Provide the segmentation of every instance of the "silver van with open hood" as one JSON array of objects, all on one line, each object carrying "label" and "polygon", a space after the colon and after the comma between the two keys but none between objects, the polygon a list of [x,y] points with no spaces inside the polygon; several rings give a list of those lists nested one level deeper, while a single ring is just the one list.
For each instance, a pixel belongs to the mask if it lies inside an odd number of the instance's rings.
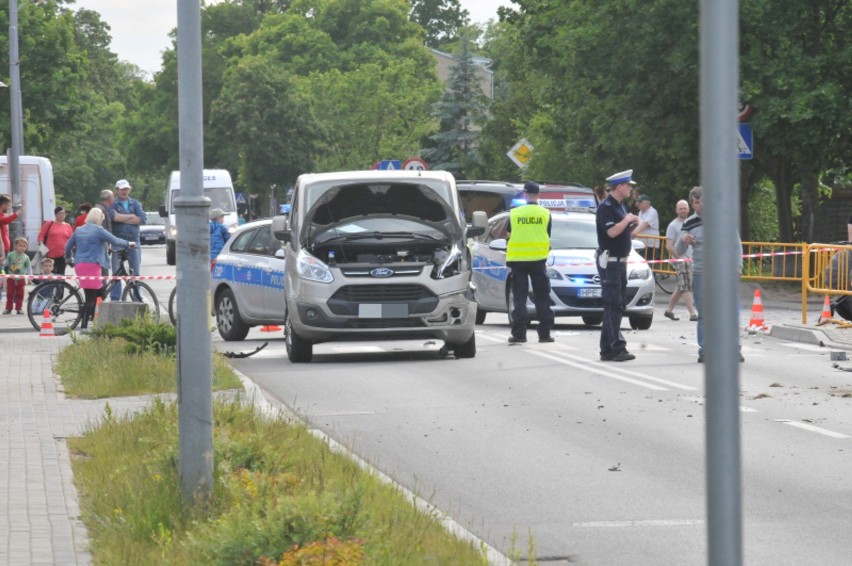
[{"label": "silver van with open hood", "polygon": [[476,309],[470,282],[471,268],[466,238],[483,233],[486,220],[483,212],[470,228],[464,223],[454,178],[447,172],[405,171],[358,171],[301,175],[295,185],[290,215],[273,218],[273,235],[286,243],[285,295],[286,299],[285,332],[288,355],[293,362],[310,362],[313,344],[321,342],[360,340],[439,339],[459,358],[472,358],[476,352],[474,332]]}]

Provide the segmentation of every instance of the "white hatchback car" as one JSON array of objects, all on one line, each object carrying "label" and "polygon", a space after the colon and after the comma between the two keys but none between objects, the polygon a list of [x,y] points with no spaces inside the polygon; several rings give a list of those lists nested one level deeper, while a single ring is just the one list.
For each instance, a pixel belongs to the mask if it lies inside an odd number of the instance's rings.
[{"label": "white hatchback car", "polygon": [[285,305],[283,298],[285,261],[281,243],[272,236],[271,218],[242,225],[229,239],[213,263],[211,271],[214,311],[218,330],[223,339],[230,341],[244,340],[252,326],[269,325],[284,325]]},{"label": "white hatchback car", "polygon": [[[552,213],[551,253],[548,259],[548,274],[551,285],[550,301],[556,317],[579,316],[586,325],[597,325],[602,322],[603,312],[600,281],[594,258],[597,242],[595,214],[587,211]],[[509,281],[510,271],[506,266],[506,249],[510,212],[505,212],[490,218],[484,235],[472,244],[473,280],[476,286],[475,298],[478,306],[477,323],[483,323],[488,312],[508,313],[511,321],[511,306],[513,302]],[[651,270],[642,256],[632,249],[628,264],[627,300],[625,313],[633,329],[648,329],[652,325],[655,284]],[[535,307],[530,299],[527,305],[531,318],[535,318]]]}]

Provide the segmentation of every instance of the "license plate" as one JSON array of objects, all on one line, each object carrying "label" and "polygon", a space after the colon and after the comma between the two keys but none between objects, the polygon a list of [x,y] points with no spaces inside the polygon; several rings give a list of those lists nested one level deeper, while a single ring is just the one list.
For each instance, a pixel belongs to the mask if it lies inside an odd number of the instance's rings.
[{"label": "license plate", "polygon": [[408,304],[359,304],[358,318],[403,318],[408,316]]},{"label": "license plate", "polygon": [[600,288],[580,288],[579,291],[579,297],[584,298],[598,298],[602,297]]}]

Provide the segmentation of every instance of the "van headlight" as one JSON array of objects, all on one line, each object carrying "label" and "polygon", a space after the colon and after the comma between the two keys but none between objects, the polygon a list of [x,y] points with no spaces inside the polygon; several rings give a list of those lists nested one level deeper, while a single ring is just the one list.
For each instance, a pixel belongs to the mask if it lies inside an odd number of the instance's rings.
[{"label": "van headlight", "polygon": [[442,279],[452,277],[460,274],[468,269],[468,263],[460,248],[454,243],[452,247],[449,251],[441,250],[434,254],[434,264],[430,275],[432,279]]},{"label": "van headlight", "polygon": [[651,270],[646,267],[640,267],[632,270],[629,275],[628,279],[631,280],[637,279],[644,280],[650,279],[651,275]]},{"label": "van headlight", "polygon": [[296,257],[296,266],[298,274],[302,279],[322,283],[329,283],[333,282],[334,278],[332,273],[328,266],[320,260],[305,251],[301,250]]}]

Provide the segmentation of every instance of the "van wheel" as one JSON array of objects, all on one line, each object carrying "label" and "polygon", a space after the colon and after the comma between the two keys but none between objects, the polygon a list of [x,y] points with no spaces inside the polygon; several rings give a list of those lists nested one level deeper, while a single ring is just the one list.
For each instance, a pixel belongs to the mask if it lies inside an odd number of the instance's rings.
[{"label": "van wheel", "polygon": [[297,335],[293,328],[288,310],[285,314],[285,325],[284,332],[286,348],[289,360],[294,363],[309,363],[312,358],[312,348],[313,344],[308,340],[302,338]]},{"label": "van wheel", "polygon": [[219,333],[222,338],[227,341],[239,341],[244,340],[249,331],[250,327],[244,323],[239,313],[239,309],[231,289],[226,289],[217,297],[215,310],[216,322]]},{"label": "van wheel", "polygon": [[468,341],[461,343],[447,343],[445,347],[449,350],[454,351],[454,354],[457,359],[474,358],[476,354],[476,350],[475,333],[473,333]]},{"label": "van wheel", "polygon": [[166,246],[166,257],[167,265],[173,266],[176,265],[176,245],[174,241],[167,241]]}]

